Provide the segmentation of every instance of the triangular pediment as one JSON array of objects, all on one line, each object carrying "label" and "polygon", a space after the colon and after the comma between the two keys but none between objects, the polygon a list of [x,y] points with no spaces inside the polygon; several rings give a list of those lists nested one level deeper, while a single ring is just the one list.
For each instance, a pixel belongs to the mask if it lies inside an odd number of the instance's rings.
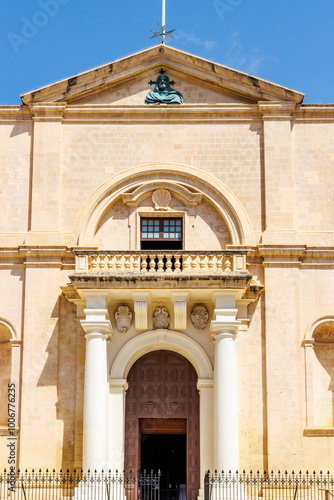
[{"label": "triangular pediment", "polygon": [[155,81],[160,71],[164,70],[171,80],[175,81],[175,89],[182,93],[185,104],[193,104],[256,103],[260,101],[277,101],[298,103],[302,102],[304,95],[300,93],[198,57],[164,45],[159,45],[154,47],[86,72],[22,95],[21,98],[24,104],[29,104],[41,102],[64,102],[70,104],[114,104],[143,105],[146,95],[152,88],[149,84],[150,80]]}]

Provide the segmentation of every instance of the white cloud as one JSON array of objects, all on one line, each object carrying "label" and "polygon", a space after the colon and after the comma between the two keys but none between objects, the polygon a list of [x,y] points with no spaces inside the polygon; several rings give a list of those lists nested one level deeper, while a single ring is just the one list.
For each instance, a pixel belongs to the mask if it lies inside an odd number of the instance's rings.
[{"label": "white cloud", "polygon": [[207,51],[211,51],[214,50],[217,45],[216,41],[212,40],[206,40],[200,37],[195,35],[194,32],[189,33],[182,30],[177,30],[175,33],[175,37],[178,41],[183,42],[183,46],[187,44],[192,44],[198,46],[204,47]]},{"label": "white cloud", "polygon": [[239,70],[255,75],[259,73],[261,65],[266,62],[273,61],[273,58],[259,53],[259,49],[253,47],[249,50],[245,50],[244,46],[240,39],[240,33],[236,30],[231,37],[229,46],[227,50],[227,56],[226,65]]}]

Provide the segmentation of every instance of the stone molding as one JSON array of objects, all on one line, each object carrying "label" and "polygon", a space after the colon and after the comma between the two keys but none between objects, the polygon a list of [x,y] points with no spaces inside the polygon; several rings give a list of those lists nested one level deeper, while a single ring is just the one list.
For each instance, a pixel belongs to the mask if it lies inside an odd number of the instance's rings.
[{"label": "stone molding", "polygon": [[103,184],[90,198],[78,217],[78,224],[80,228],[78,236],[79,246],[85,246],[85,242],[90,242],[94,240],[94,235],[100,221],[106,211],[120,196],[156,180],[158,175],[161,183],[167,181],[185,185],[187,189],[195,190],[200,193],[213,205],[224,220],[230,233],[233,245],[243,244],[244,240],[249,238],[253,233],[248,215],[239,201],[226,187],[222,182],[212,175],[195,168],[179,164],[154,163],[136,167],[116,175],[110,180]]},{"label": "stone molding", "polygon": [[167,330],[155,330],[141,334],[131,339],[119,351],[112,364],[110,372],[110,379],[119,379],[126,378],[128,373],[132,366],[139,358],[145,354],[153,351],[162,349],[176,352],[184,356],[194,367],[200,379],[213,379],[213,370],[212,365],[207,355],[202,347],[194,340],[178,332]]},{"label": "stone molding", "polygon": [[[234,121],[239,122],[252,120],[261,121],[263,117],[258,104],[218,104],[202,105],[183,104],[181,109],[172,109],[167,105],[162,105],[154,108],[154,117],[145,105],[92,105],[67,105],[62,117],[60,118],[62,122],[80,122],[85,123],[114,122],[134,122],[139,119],[145,122],[152,123],[160,122],[163,116],[164,121],[172,121],[176,119],[181,122],[215,122]],[[297,123],[310,122],[334,122],[334,104],[304,104],[296,106],[291,116],[292,121]],[[5,122],[24,122],[33,120],[33,114],[28,106],[8,106],[2,105],[0,109],[0,121]],[[282,114],[273,107],[264,108],[262,105],[267,103],[259,103],[265,114],[265,119],[289,119],[289,113]],[[50,121],[50,118],[40,116],[39,119]],[[56,112],[54,118],[58,120]]]},{"label": "stone molding", "polygon": [[138,206],[156,190],[163,189],[171,191],[174,196],[179,199],[187,206],[195,206],[202,201],[202,193],[194,193],[190,191],[186,188],[176,182],[171,182],[167,180],[163,181],[157,180],[153,180],[146,183],[136,189],[131,193],[126,193],[122,195],[123,202],[129,206],[134,207]]}]

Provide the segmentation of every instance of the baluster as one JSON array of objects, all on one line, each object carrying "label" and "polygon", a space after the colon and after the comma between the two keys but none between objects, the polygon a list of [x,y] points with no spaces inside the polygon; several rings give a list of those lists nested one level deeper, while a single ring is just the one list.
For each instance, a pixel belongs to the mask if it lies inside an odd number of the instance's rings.
[{"label": "baluster", "polygon": [[97,254],[92,254],[94,255],[90,255],[90,266],[89,266],[92,271],[98,270],[97,269],[98,265],[97,258],[98,258]]},{"label": "baluster", "polygon": [[147,266],[148,266],[147,262],[147,258],[148,258],[147,254],[143,254],[140,256],[141,260],[141,271],[142,273],[146,273],[147,271]]},{"label": "baluster", "polygon": [[224,263],[224,273],[227,274],[231,274],[231,269],[230,254],[225,254],[226,259]]},{"label": "baluster", "polygon": [[216,258],[212,255],[208,257],[208,269],[210,273],[213,273],[214,271],[215,263],[214,259]]},{"label": "baluster", "polygon": [[149,271],[150,273],[154,273],[156,270],[156,263],[155,261],[156,255],[152,254],[148,256],[150,257],[150,258],[149,269],[150,267]]},{"label": "baluster", "polygon": [[134,255],[133,258],[133,271],[136,273],[140,272],[141,257],[138,255]]},{"label": "baluster", "polygon": [[107,268],[109,272],[112,272],[114,267],[113,259],[113,255],[111,254],[107,254]]},{"label": "baluster", "polygon": [[105,264],[106,266],[105,259],[105,253],[104,255],[103,253],[99,255],[99,270],[103,272],[105,269]]},{"label": "baluster", "polygon": [[179,254],[174,254],[175,263],[174,264],[175,269],[175,273],[180,273],[181,271],[180,266],[181,268],[181,260],[180,262],[181,255]]},{"label": "baluster", "polygon": [[199,261],[200,267],[200,272],[203,272],[204,273],[206,269],[206,261],[205,263],[206,256],[204,255],[200,255],[199,257],[200,259],[200,263]]},{"label": "baluster", "polygon": [[196,274],[197,268],[197,257],[199,256],[195,255],[192,255],[191,258],[191,269],[193,274]]},{"label": "baluster", "polygon": [[123,255],[115,255],[116,259],[116,271],[117,273],[121,273],[122,271],[122,261]]},{"label": "baluster", "polygon": [[171,272],[172,268],[172,254],[166,254],[166,273]]},{"label": "baluster", "polygon": [[130,272],[131,262],[131,255],[128,255],[128,254],[124,256],[124,262],[125,272]]},{"label": "baluster", "polygon": [[217,273],[222,274],[223,270],[223,260],[224,256],[222,254],[218,254],[220,255],[217,255],[216,267]]},{"label": "baluster", "polygon": [[164,268],[163,270],[164,264],[163,260],[164,258],[164,254],[157,254],[158,259],[157,268],[157,272],[161,273],[164,272]]},{"label": "baluster", "polygon": [[183,269],[183,273],[188,273],[189,271],[190,266],[189,261],[189,256],[183,255],[183,263],[182,265]]}]

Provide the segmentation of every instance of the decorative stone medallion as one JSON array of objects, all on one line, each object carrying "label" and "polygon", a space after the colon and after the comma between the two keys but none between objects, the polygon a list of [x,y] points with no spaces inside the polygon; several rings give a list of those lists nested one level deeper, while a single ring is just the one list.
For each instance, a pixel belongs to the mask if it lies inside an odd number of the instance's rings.
[{"label": "decorative stone medallion", "polygon": [[115,318],[116,326],[118,331],[124,333],[128,331],[131,325],[133,315],[129,308],[126,306],[119,306],[115,314]]},{"label": "decorative stone medallion", "polygon": [[208,311],[204,305],[197,305],[192,309],[191,316],[191,320],[194,327],[199,330],[203,330],[207,327],[209,319],[209,315]]},{"label": "decorative stone medallion", "polygon": [[155,311],[153,315],[153,325],[155,329],[168,329],[170,324],[170,316],[166,308],[162,307],[162,308],[158,307]]},{"label": "decorative stone medallion", "polygon": [[156,210],[167,210],[172,200],[172,196],[170,192],[168,190],[164,189],[161,188],[154,191],[152,195],[152,200],[154,204]]}]

